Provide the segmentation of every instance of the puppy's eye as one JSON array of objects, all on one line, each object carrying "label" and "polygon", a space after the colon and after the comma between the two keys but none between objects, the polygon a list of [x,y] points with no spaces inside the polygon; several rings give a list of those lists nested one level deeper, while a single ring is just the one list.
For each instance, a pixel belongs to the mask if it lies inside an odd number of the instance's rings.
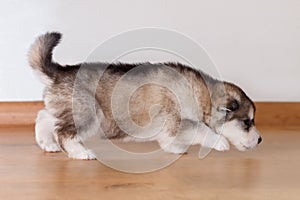
[{"label": "puppy's eye", "polygon": [[244,124],[248,127],[250,127],[252,124],[252,120],[248,119],[244,120],[243,119]]},{"label": "puppy's eye", "polygon": [[228,104],[226,108],[231,111],[235,111],[239,108],[239,104],[237,100],[234,100],[232,101]]}]

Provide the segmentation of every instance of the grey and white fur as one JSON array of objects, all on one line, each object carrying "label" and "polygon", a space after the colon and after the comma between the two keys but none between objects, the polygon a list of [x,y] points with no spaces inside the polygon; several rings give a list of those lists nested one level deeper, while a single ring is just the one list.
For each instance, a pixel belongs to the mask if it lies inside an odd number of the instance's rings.
[{"label": "grey and white fur", "polygon": [[[62,34],[55,32],[51,32],[38,37],[31,47],[29,53],[29,64],[45,84],[44,97],[45,108],[38,113],[35,130],[37,143],[44,150],[50,152],[65,151],[70,158],[81,159],[92,159],[96,158],[91,150],[85,148],[82,144],[83,140],[94,133],[95,124],[99,123],[107,138],[122,138],[126,140],[145,141],[156,140],[164,151],[181,154],[186,152],[189,145],[199,144],[221,151],[230,150],[229,142],[241,151],[256,147],[262,140],[254,124],[255,106],[248,96],[236,85],[215,79],[201,71],[179,63],[140,63],[135,64],[119,63],[84,63],[76,65],[61,65],[52,60],[52,50],[60,41]],[[188,81],[192,93],[198,104],[199,113],[196,117],[187,111],[183,119],[180,115],[182,110],[188,108],[181,108],[174,93],[156,84],[146,84],[136,89],[129,100],[130,116],[131,120],[142,128],[156,119],[165,118],[165,124],[158,134],[148,138],[136,138],[125,132],[115,120],[112,102],[114,88],[124,75],[142,65],[146,65],[143,71],[132,73],[133,77],[164,79],[164,67],[169,67]],[[168,76],[168,84],[178,85],[176,93],[180,95],[186,88],[178,83],[177,79]],[[80,90],[80,94],[74,98],[74,88],[77,76],[76,88]],[[74,117],[75,113],[80,114],[80,120],[75,126]],[[77,74],[82,68],[85,75],[78,80]],[[152,112],[152,105],[160,105],[159,109]],[[91,90],[96,83],[95,95]],[[90,112],[96,112],[97,118],[93,117]],[[130,85],[130,78],[125,83]],[[118,96],[122,98],[122,90]],[[80,128],[81,134],[77,133]]]}]

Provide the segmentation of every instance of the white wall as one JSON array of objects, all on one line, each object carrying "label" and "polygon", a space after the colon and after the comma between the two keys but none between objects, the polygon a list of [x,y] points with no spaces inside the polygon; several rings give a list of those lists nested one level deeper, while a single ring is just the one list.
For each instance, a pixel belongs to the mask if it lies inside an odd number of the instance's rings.
[{"label": "white wall", "polygon": [[192,38],[204,46],[218,67],[223,77],[228,80],[238,84],[256,101],[300,101],[300,0],[254,0],[250,1],[236,0],[215,0],[207,1],[197,0],[191,1],[157,0],[117,0],[105,1],[89,0],[85,1],[81,0],[1,0],[0,5],[0,101],[10,101],[41,100],[42,92],[42,84],[37,81],[27,64],[26,56],[28,48],[35,36],[47,31],[55,30],[64,33],[64,40],[56,50],[55,54],[56,60],[62,63],[74,63],[82,61],[95,46],[116,34],[124,31],[146,26],[167,28],[178,31]]}]

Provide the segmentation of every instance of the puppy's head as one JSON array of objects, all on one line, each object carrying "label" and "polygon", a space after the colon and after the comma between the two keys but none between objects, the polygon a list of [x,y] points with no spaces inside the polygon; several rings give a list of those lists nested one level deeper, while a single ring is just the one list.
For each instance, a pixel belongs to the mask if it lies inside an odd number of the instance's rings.
[{"label": "puppy's head", "polygon": [[215,107],[216,116],[218,116],[214,121],[214,128],[217,133],[221,134],[227,138],[238,150],[243,151],[254,148],[263,140],[255,126],[255,122],[254,118],[256,109],[254,104],[246,94],[238,87],[230,83],[224,83],[225,89],[225,95],[219,96],[214,96],[216,104]]}]

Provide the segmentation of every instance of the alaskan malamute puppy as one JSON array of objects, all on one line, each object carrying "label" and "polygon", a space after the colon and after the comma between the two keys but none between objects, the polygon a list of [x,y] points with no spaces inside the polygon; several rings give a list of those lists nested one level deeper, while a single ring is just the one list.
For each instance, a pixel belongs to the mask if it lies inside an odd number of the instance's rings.
[{"label": "alaskan malamute puppy", "polygon": [[[219,151],[229,150],[229,142],[235,146],[238,150],[242,151],[256,147],[262,140],[254,124],[255,106],[248,96],[236,85],[214,79],[201,71],[179,63],[159,63],[155,64],[147,63],[137,64],[109,63],[86,63],[75,65],[60,65],[52,60],[52,51],[62,38],[60,33],[52,32],[39,36],[29,50],[29,62],[33,70],[37,72],[45,85],[44,96],[45,108],[39,112],[36,122],[36,141],[43,150],[50,152],[63,151],[67,153],[70,158],[81,159],[92,159],[96,158],[91,150],[85,148],[81,143],[90,135],[95,134],[95,123],[99,125],[107,138],[123,138],[127,140],[145,141],[156,140],[162,149],[168,152],[180,154],[186,152],[189,145],[200,144],[206,147],[213,148]],[[143,130],[133,135],[120,126],[128,117],[133,123],[142,128],[153,122],[155,127],[155,121],[165,120],[159,132],[149,137],[143,137]],[[127,90],[136,79],[141,80],[155,80],[154,81],[140,86],[131,94],[129,99],[124,98],[129,95]],[[178,78],[166,75],[169,68],[188,81],[192,95],[184,95],[188,89]],[[155,81],[164,81],[169,85],[174,86],[172,92],[162,85],[155,84]],[[193,108],[190,102],[191,96],[195,97],[197,104],[197,109]],[[124,89],[114,93],[115,88],[121,80]],[[129,115],[123,114],[122,109],[128,105]],[[183,103],[178,102],[178,96],[183,99]],[[158,109],[152,109],[154,105],[160,105]],[[77,116],[76,124],[73,116]],[[143,64],[142,70],[137,70]],[[127,75],[126,80],[121,78]],[[111,100],[117,96],[117,100]],[[77,77],[80,71],[81,76]],[[185,110],[184,115],[180,114]],[[79,93],[74,95],[74,91]]]}]

